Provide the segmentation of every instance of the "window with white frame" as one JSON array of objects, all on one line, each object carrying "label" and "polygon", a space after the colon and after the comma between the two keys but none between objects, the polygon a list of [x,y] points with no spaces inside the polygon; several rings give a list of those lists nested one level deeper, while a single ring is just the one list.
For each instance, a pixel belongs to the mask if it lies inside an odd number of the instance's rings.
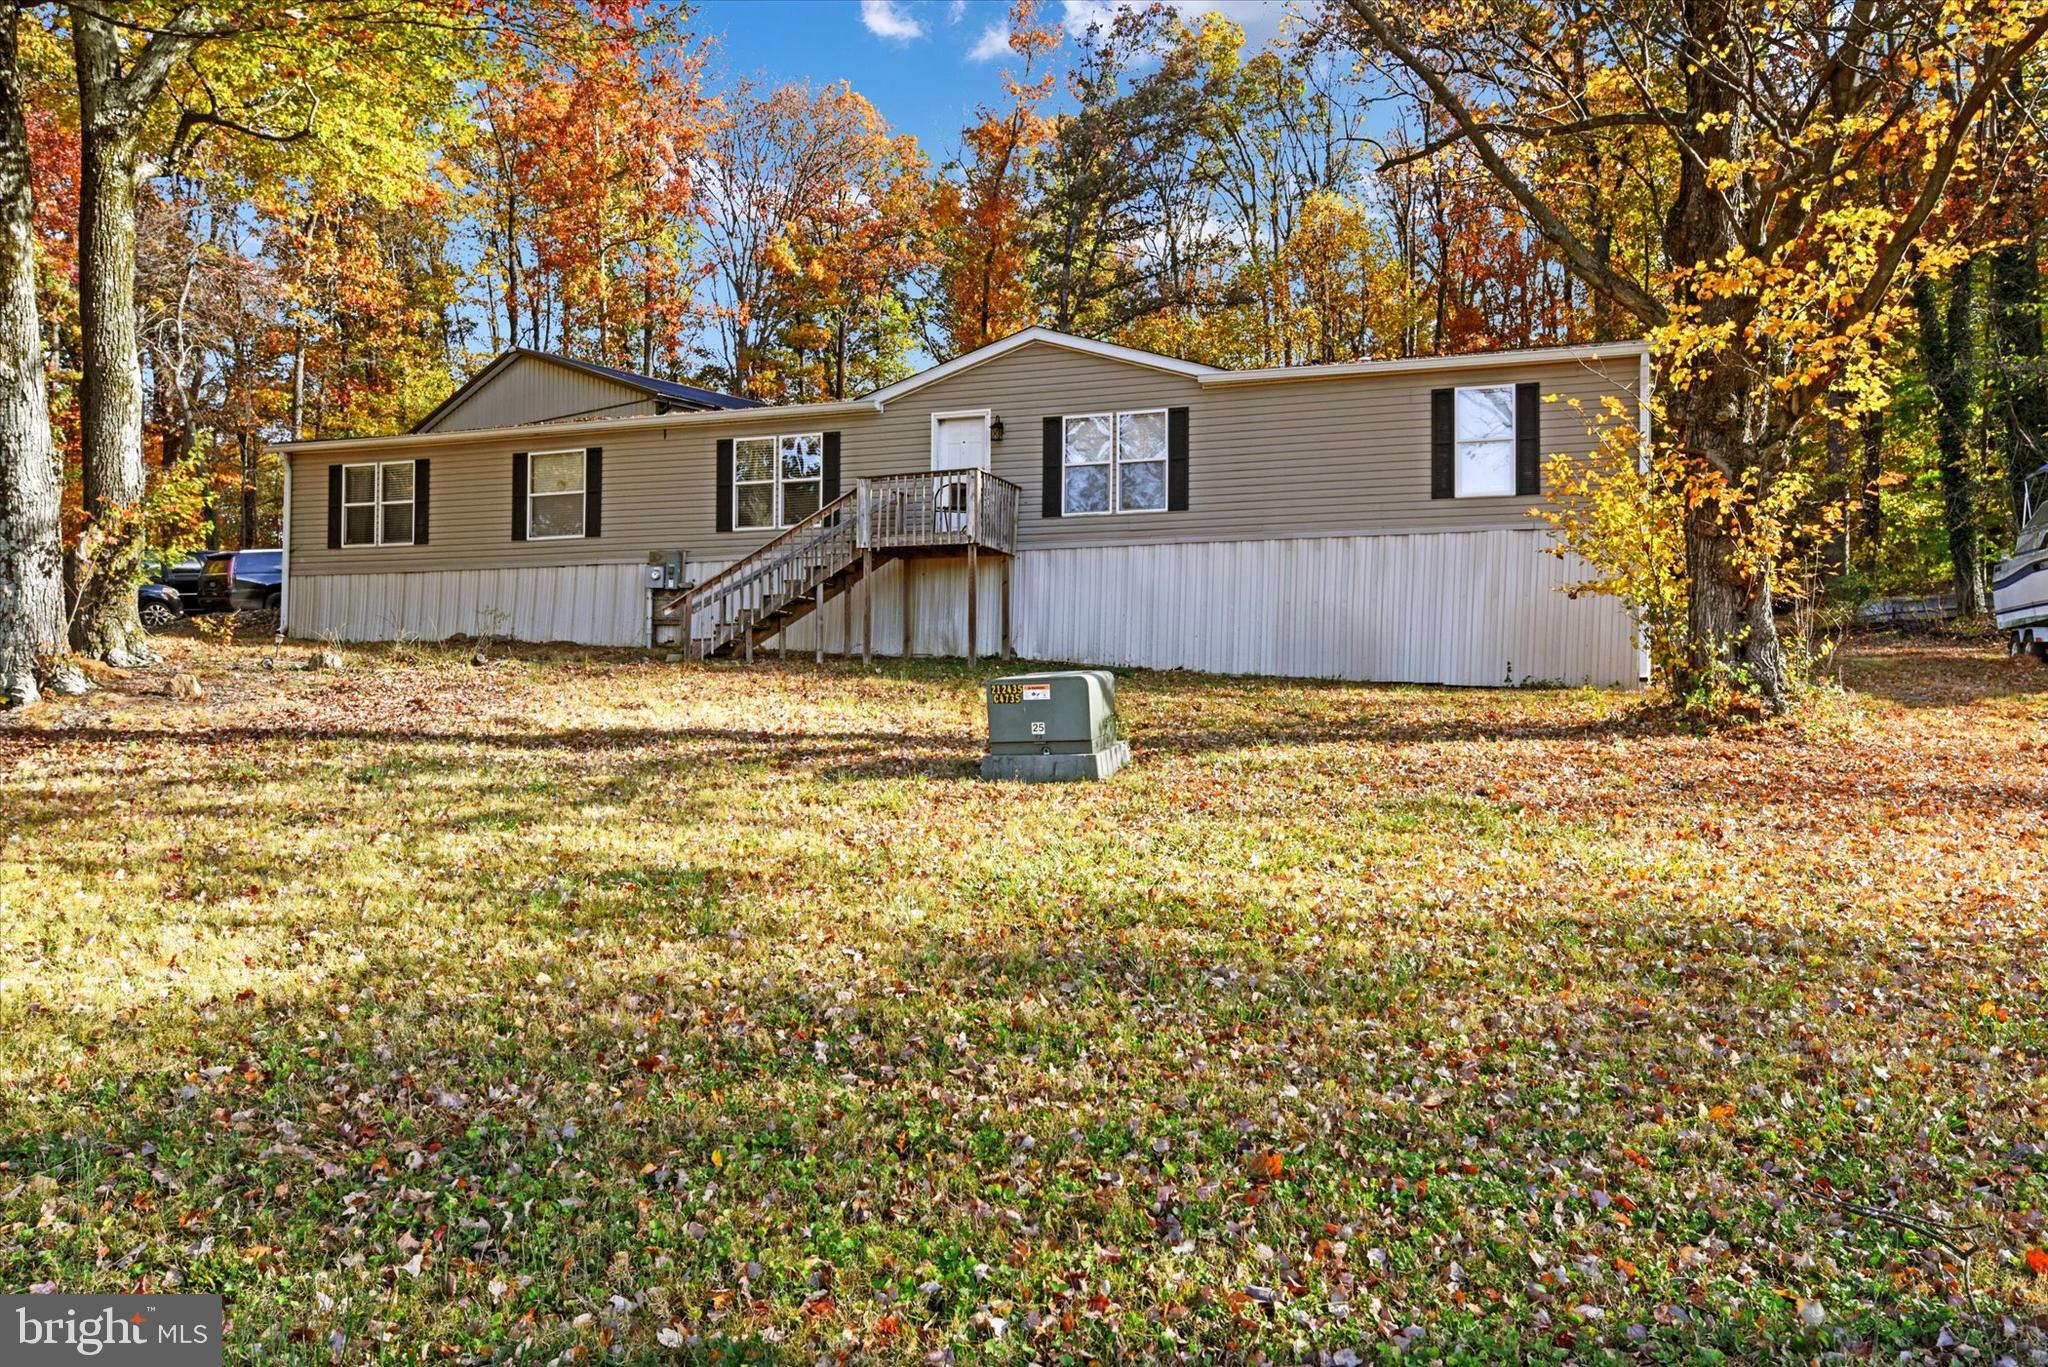
[{"label": "window with white frame", "polygon": [[822,507],[824,448],[822,432],[735,439],[734,444],[734,526],[739,529],[769,529],[794,525]]},{"label": "window with white frame", "polygon": [[1455,496],[1460,497],[1514,496],[1516,489],[1516,389],[1511,385],[1457,388],[1455,396]]},{"label": "window with white frame", "polygon": [[527,533],[529,540],[583,537],[586,531],[586,452],[581,449],[565,451],[537,452],[530,455],[528,470]]},{"label": "window with white frame", "polygon": [[341,537],[343,546],[408,545],[414,542],[415,465],[410,460],[343,466]]},{"label": "window with white frame", "polygon": [[1168,419],[1165,409],[1068,416],[1062,420],[1063,448],[1062,512],[1068,516],[1122,512],[1165,511],[1167,504]]}]

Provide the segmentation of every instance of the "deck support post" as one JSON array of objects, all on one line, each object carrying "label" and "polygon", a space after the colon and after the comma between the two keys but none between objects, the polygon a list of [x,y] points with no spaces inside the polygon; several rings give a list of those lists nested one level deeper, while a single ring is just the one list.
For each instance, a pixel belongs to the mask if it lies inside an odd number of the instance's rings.
[{"label": "deck support post", "polygon": [[862,660],[864,667],[872,667],[873,628],[874,562],[871,547],[864,547],[862,558]]},{"label": "deck support post", "polygon": [[900,560],[902,587],[902,657],[907,660],[912,655],[913,641],[914,584],[912,572],[915,562],[911,557]]},{"label": "deck support post", "polygon": [[742,609],[740,617],[744,641],[744,662],[750,666],[754,659],[754,637],[752,609]]},{"label": "deck support post", "polygon": [[1001,649],[1002,658],[1006,660],[1013,658],[1012,597],[1012,570],[1014,555],[1004,555],[1000,565],[1000,603]]},{"label": "deck support post", "polygon": [[816,585],[814,614],[816,625],[816,640],[815,663],[822,665],[825,653],[825,625],[824,616],[826,596],[825,578],[821,575]]},{"label": "deck support post", "polygon": [[977,663],[978,643],[978,548],[974,542],[970,541],[967,548],[967,605],[966,622],[967,644],[967,661],[971,669]]}]

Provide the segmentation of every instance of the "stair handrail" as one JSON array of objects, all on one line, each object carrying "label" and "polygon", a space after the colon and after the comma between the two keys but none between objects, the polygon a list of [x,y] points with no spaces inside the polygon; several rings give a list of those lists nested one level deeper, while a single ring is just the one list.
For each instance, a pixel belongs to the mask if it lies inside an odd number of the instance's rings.
[{"label": "stair handrail", "polygon": [[696,586],[695,591],[700,597],[710,590],[722,587],[720,582],[729,577],[736,577],[741,571],[760,567],[753,564],[804,532],[815,529],[827,515],[840,510],[855,499],[858,489],[843,494],[724,568]]}]

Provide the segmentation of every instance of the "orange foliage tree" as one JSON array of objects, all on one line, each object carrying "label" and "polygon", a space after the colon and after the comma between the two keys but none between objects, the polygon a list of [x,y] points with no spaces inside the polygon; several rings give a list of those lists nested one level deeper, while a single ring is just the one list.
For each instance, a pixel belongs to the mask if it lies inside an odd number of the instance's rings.
[{"label": "orange foliage tree", "polygon": [[1001,80],[1007,104],[978,109],[976,122],[962,131],[962,156],[936,187],[932,214],[941,252],[932,299],[934,350],[957,355],[1030,325],[1035,311],[1027,280],[1031,158],[1048,138],[1052,124],[1040,110],[1053,90],[1054,75],[1044,65],[1062,41],[1058,25],[1038,22],[1036,0],[1015,0],[1010,13],[1008,44],[1017,65],[1003,69]]}]

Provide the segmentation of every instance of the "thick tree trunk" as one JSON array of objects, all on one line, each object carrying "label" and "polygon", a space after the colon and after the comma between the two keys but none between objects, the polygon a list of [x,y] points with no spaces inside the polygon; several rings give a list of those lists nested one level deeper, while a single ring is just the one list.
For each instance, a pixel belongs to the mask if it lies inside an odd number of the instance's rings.
[{"label": "thick tree trunk", "polygon": [[[1696,294],[1690,279],[1680,279],[1679,302],[1697,310],[1700,327],[1727,333],[1719,353],[1666,402],[1674,440],[1699,470],[1685,519],[1690,667],[1694,686],[1723,679],[1749,690],[1775,712],[1791,705],[1791,676],[1776,625],[1767,547],[1745,512],[1760,490],[1744,483],[1768,484],[1778,466],[1780,436],[1773,433],[1766,368],[1752,352],[1748,338],[1755,316],[1755,300],[1719,290]],[[1715,179],[1714,164],[1740,163],[1748,154],[1749,110],[1740,79],[1713,54],[1741,46],[1735,37],[1744,22],[1727,0],[1684,0],[1682,12],[1686,36],[1686,109],[1696,136],[1690,154],[1681,158],[1679,189],[1663,228],[1667,254],[1680,268],[1707,269],[1732,257],[1742,241],[1739,224],[1746,184],[1726,185]]]},{"label": "thick tree trunk", "polygon": [[[1770,561],[1763,558],[1744,511],[1747,500],[1724,501],[1709,497],[1694,500],[1686,514],[1684,532],[1688,593],[1689,665],[1694,686],[1720,679],[1753,693],[1774,711],[1783,711],[1790,704],[1792,681],[1776,623]],[[1714,409],[1699,389],[1682,393],[1681,423],[1686,447],[1719,469],[1747,469],[1762,466],[1767,456],[1750,446],[1741,432],[1713,424]]]},{"label": "thick tree trunk", "polygon": [[49,422],[36,292],[32,186],[25,125],[25,102],[18,64],[15,25],[17,10],[0,11],[0,705],[32,703],[39,695],[36,673],[40,662],[62,652],[64,644],[59,507],[60,473]]},{"label": "thick tree trunk", "polygon": [[1959,617],[1972,618],[1984,612],[1986,595],[1981,526],[1976,505],[1976,483],[1968,464],[1973,412],[1981,377],[1976,362],[1974,306],[1974,262],[1966,259],[1953,274],[1945,310],[1938,306],[1934,284],[1924,273],[1914,281],[1913,296],[1920,323],[1920,351],[1929,386],[1935,397],[1938,467],[1944,502],[1944,522],[1952,564],[1952,580]]},{"label": "thick tree trunk", "polygon": [[86,525],[67,562],[67,584],[73,603],[71,642],[81,652],[119,665],[149,660],[152,653],[138,617],[133,586],[139,576],[140,513],[147,486],[142,447],[143,402],[135,304],[135,213],[141,116],[121,95],[120,50],[106,22],[74,10],[73,19],[81,121],[79,281],[82,364],[80,429],[82,462],[81,503]]}]

